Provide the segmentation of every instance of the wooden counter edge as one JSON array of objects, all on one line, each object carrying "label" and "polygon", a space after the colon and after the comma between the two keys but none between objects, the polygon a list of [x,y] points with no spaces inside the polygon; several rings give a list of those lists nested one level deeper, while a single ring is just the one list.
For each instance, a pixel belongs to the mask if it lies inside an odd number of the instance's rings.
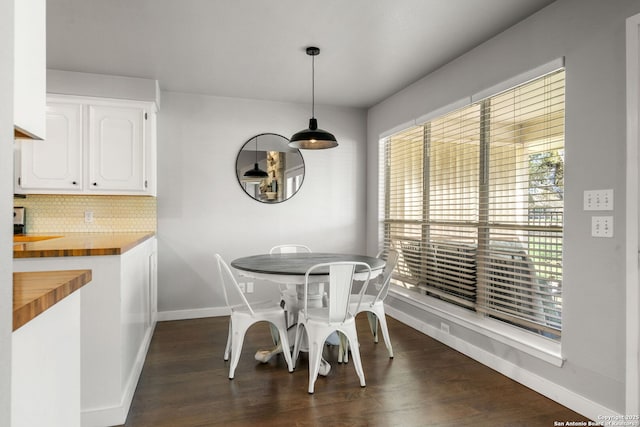
[{"label": "wooden counter edge", "polygon": [[134,241],[132,241],[128,244],[127,245],[123,245],[120,249],[120,254],[124,253],[137,246],[145,241],[155,237],[155,232],[151,232],[147,234]]},{"label": "wooden counter edge", "polygon": [[[14,302],[13,313],[13,332],[19,328],[92,280],[92,270],[61,270],[59,271],[19,272],[13,273]],[[16,301],[17,295],[22,295],[30,287],[29,301]]]},{"label": "wooden counter edge", "polygon": [[[119,246],[100,248],[48,249],[23,250],[19,251],[14,250],[13,255],[13,259],[26,258],[64,257],[83,256],[97,256],[120,255],[128,251],[147,240],[155,237],[156,233],[154,232],[150,232],[146,234]],[[19,243],[15,246],[25,243]]]}]

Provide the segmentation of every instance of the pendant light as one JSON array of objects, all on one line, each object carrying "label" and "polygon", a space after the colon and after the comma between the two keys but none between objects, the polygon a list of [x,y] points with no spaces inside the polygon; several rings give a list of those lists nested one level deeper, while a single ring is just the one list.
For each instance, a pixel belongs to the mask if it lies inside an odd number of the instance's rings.
[{"label": "pendant light", "polygon": [[243,181],[252,182],[258,182],[267,177],[268,177],[268,173],[262,170],[258,166],[258,138],[256,135],[255,139],[256,143],[255,156],[255,161],[254,168],[249,170],[243,174]]},{"label": "pendant light", "polygon": [[324,130],[318,128],[314,112],[315,96],[314,83],[315,85],[314,66],[315,56],[319,55],[320,49],[316,47],[306,47],[306,54],[312,57],[312,116],[309,122],[309,128],[298,132],[291,137],[289,144],[290,147],[300,149],[323,149],[336,147],[338,144],[334,135]]}]

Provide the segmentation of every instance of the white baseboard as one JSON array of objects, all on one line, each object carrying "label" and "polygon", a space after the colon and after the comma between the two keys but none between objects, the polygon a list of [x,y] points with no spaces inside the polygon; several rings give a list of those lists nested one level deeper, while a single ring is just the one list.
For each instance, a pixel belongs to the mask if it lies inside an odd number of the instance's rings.
[{"label": "white baseboard", "polygon": [[451,334],[446,334],[437,328],[390,306],[386,305],[385,309],[387,315],[433,338],[508,377],[576,412],[595,421],[602,421],[604,416],[621,417],[622,415],[562,386],[501,358]]},{"label": "white baseboard", "polygon": [[143,339],[142,345],[140,347],[130,374],[125,385],[120,405],[112,407],[84,410],[81,412],[81,427],[103,427],[107,426],[120,425],[125,423],[144,364],[155,328],[155,322],[147,330]]},{"label": "white baseboard", "polygon": [[210,308],[190,309],[183,310],[163,311],[157,313],[157,317],[158,321],[164,321],[181,320],[202,318],[209,317],[214,317],[227,316],[230,314],[228,308],[224,307],[214,307]]}]

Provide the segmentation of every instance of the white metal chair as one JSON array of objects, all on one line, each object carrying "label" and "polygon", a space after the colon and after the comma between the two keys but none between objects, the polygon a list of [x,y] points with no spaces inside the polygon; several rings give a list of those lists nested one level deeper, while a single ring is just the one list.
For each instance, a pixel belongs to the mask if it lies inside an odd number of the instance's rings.
[{"label": "white metal chair", "polygon": [[[296,286],[295,285],[281,284],[280,287],[281,299],[283,303],[287,318],[287,325],[290,326],[295,323],[298,309],[298,302]],[[300,253],[311,253],[312,251],[308,246],[300,244],[283,244],[272,247],[269,252],[271,254]]]},{"label": "white metal chair", "polygon": [[[362,295],[361,303],[358,307],[353,301],[350,306],[351,313],[355,316],[362,312],[366,312],[367,314],[371,331],[374,337],[374,342],[378,343],[378,324],[380,324],[384,341],[390,356],[388,357],[393,358],[393,350],[390,339],[387,325],[384,307],[384,300],[387,296],[393,271],[395,269],[399,255],[396,250],[390,249],[387,254],[386,264],[384,268],[383,272],[378,281],[369,287],[369,292]],[[341,350],[338,355],[339,362],[348,362],[348,343],[341,339]],[[378,254],[378,258],[381,258],[382,254]]]},{"label": "white metal chair", "polygon": [[250,304],[242,292],[230,269],[220,255],[216,254],[220,279],[226,304],[231,311],[228,337],[224,354],[224,360],[228,361],[230,356],[229,379],[233,379],[240,356],[246,331],[256,322],[267,321],[279,331],[279,338],[282,343],[283,352],[290,373],[294,368],[291,357],[284,310],[280,305],[273,301]]},{"label": "white metal chair", "polygon": [[[359,352],[359,346],[354,316],[350,312],[349,308],[352,300],[359,307],[361,298],[366,290],[371,274],[371,269],[368,264],[361,262],[339,262],[335,263],[324,263],[313,266],[306,272],[304,292],[305,296],[303,309],[299,312],[293,356],[294,368],[299,353],[303,337],[303,331],[307,334],[309,361],[309,381],[308,392],[312,395],[319,370],[325,341],[334,332],[338,332],[344,336],[351,348],[355,369],[363,388],[366,384]],[[329,295],[327,307],[309,307],[308,301],[309,277],[315,271],[323,268],[329,270]],[[351,294],[354,275],[357,267],[365,268],[366,279],[359,294]]]},{"label": "white metal chair", "polygon": [[280,253],[311,253],[312,251],[308,246],[299,244],[282,244],[284,245],[279,245],[272,247],[269,253],[271,254]]}]

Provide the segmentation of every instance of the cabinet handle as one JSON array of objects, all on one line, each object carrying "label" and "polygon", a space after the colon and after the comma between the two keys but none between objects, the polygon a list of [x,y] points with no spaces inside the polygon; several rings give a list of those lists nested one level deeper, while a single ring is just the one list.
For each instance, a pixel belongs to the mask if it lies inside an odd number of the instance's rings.
[{"label": "cabinet handle", "polygon": [[95,183],[92,183],[93,186],[97,186],[97,182],[93,182]]},{"label": "cabinet handle", "polygon": [[72,181],[72,185],[77,185],[77,182],[76,181]]}]

